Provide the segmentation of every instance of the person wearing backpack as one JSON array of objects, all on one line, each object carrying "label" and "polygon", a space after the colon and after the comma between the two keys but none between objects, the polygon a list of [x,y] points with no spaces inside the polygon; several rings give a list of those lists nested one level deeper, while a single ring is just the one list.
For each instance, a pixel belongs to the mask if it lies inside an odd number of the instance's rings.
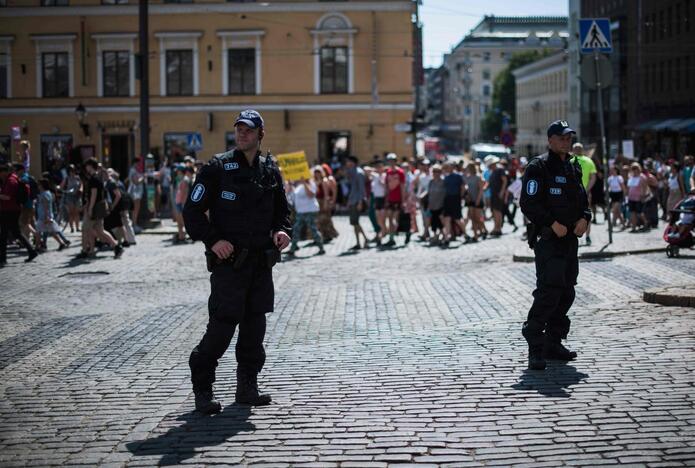
[{"label": "person wearing backpack", "polygon": [[7,264],[7,259],[6,255],[8,235],[10,232],[28,252],[28,257],[24,262],[30,262],[35,259],[38,253],[22,234],[19,227],[20,205],[20,200],[27,200],[29,196],[26,185],[20,182],[16,174],[10,172],[10,167],[6,164],[2,164],[0,168],[0,269]]},{"label": "person wearing backpack", "polygon": [[34,245],[37,250],[42,251],[43,247],[41,241],[41,237],[38,233],[35,223],[35,210],[36,200],[40,191],[38,184],[35,178],[26,172],[24,165],[21,163],[15,163],[13,166],[14,171],[20,182],[24,184],[27,189],[28,195],[28,199],[20,203],[20,212],[19,223],[21,231],[27,239],[34,238]]}]

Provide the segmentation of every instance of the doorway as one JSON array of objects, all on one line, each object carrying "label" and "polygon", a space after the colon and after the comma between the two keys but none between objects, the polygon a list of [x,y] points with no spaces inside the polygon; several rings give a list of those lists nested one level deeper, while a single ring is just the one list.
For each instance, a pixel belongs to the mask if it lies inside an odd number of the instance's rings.
[{"label": "doorway", "polygon": [[131,159],[130,156],[130,151],[131,135],[105,135],[104,137],[105,161],[104,162],[119,173],[121,180],[125,180],[128,176],[129,167]]},{"label": "doorway", "polygon": [[333,168],[340,167],[344,158],[350,154],[351,148],[351,135],[349,131],[333,131],[331,132],[319,132],[319,149],[318,153],[319,163],[327,163]]}]

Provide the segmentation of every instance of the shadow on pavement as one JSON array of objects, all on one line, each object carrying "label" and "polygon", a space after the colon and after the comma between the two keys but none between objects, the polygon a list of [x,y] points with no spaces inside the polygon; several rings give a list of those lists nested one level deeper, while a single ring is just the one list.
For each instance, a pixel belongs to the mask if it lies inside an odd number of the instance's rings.
[{"label": "shadow on pavement", "polygon": [[196,455],[198,448],[219,445],[241,432],[247,432],[255,430],[255,426],[247,421],[251,413],[251,407],[243,405],[232,404],[224,408],[222,412],[216,415],[209,416],[193,411],[179,416],[176,421],[184,421],[184,424],[172,428],[165,433],[152,438],[126,443],[128,450],[135,456],[145,456],[162,455],[158,465],[168,466],[177,464]]},{"label": "shadow on pavement", "polygon": [[549,361],[546,370],[542,371],[537,371],[525,369],[520,377],[519,382],[511,386],[517,390],[535,390],[540,394],[549,397],[569,398],[570,394],[565,390],[570,386],[578,384],[583,380],[589,377],[588,374],[580,372],[573,366],[562,364],[556,361]]}]

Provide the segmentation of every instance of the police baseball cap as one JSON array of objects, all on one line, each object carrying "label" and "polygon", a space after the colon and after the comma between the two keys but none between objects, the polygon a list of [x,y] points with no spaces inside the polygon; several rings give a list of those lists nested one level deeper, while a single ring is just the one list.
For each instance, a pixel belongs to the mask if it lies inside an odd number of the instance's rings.
[{"label": "police baseball cap", "polygon": [[264,121],[259,112],[249,109],[241,112],[235,121],[234,126],[242,123],[252,129],[261,128],[264,126]]},{"label": "police baseball cap", "polygon": [[571,127],[570,129],[568,122],[564,120],[559,120],[552,122],[549,126],[547,130],[547,134],[548,138],[554,135],[562,136],[571,133],[577,133]]}]

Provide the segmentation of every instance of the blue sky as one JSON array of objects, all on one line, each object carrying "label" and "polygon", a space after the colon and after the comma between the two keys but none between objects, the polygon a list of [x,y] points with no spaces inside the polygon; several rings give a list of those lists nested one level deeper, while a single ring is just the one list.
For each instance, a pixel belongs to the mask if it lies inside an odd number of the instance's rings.
[{"label": "blue sky", "polygon": [[461,0],[422,0],[420,11],[420,17],[423,24],[423,59],[425,67],[441,66],[443,54],[448,52],[481,20],[484,15],[511,16],[545,16],[568,15],[568,0],[489,0],[485,1]]}]

